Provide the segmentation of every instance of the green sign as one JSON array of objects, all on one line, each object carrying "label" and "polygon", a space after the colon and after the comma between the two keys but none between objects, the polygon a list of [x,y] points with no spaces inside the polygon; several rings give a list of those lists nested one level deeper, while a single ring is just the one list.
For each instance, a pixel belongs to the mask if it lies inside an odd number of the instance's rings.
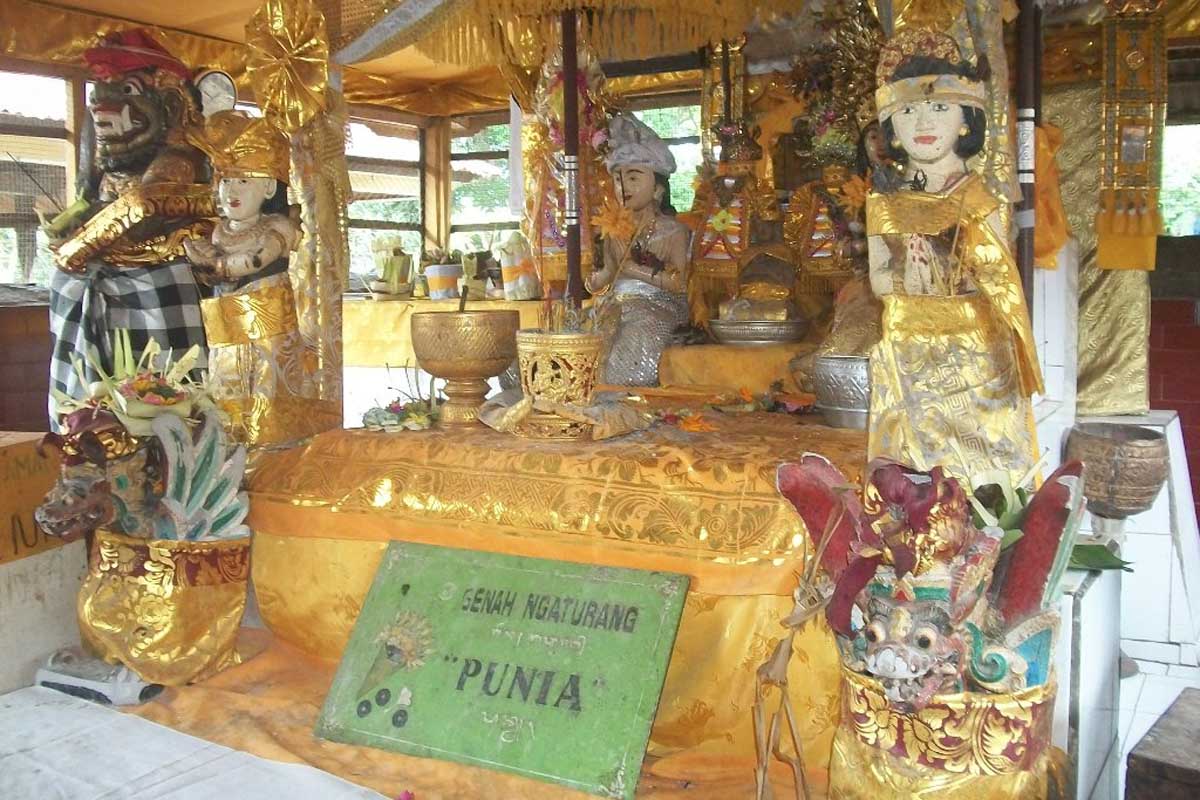
[{"label": "green sign", "polygon": [[318,737],[507,771],[612,798],[633,798],[686,593],[688,579],[682,575],[576,564],[395,542],[388,548],[362,610],[317,725]]}]

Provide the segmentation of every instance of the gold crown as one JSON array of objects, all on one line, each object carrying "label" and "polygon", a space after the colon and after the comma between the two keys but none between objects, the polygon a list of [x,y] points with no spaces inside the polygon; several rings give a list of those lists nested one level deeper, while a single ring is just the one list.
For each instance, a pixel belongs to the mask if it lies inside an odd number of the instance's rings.
[{"label": "gold crown", "polygon": [[221,111],[209,117],[203,131],[189,137],[190,141],[209,156],[215,171],[220,177],[266,177],[287,183],[289,178],[289,142],[286,136],[265,119],[251,117],[239,111]]},{"label": "gold crown", "polygon": [[876,72],[877,84],[881,86],[890,82],[897,68],[905,61],[914,56],[922,56],[940,59],[956,66],[962,62],[962,56],[958,45],[952,37],[934,30],[919,28],[904,30],[891,38],[881,50]]}]

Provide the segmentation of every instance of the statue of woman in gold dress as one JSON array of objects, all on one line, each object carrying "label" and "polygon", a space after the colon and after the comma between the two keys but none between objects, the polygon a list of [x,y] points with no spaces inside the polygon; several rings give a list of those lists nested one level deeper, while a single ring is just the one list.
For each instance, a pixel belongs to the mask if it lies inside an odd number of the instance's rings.
[{"label": "statue of woman in gold dress", "polygon": [[586,287],[600,297],[596,314],[600,328],[611,336],[611,344],[604,365],[603,382],[618,385],[658,385],[658,361],[675,330],[687,322],[688,310],[686,298],[691,230],[675,218],[670,207],[668,177],[677,167],[669,148],[652,130],[632,116],[616,116],[610,123],[610,151],[606,163],[616,182],[617,196],[633,226],[625,233],[608,233],[603,242],[603,266],[587,276]]},{"label": "statue of woman in gold dress", "polygon": [[869,193],[866,203],[871,288],[883,300],[882,339],[871,353],[872,392],[869,446],[870,456],[889,456],[925,470],[940,464],[968,479],[994,469],[1006,472],[1015,480],[1030,470],[1037,458],[1030,397],[1043,388],[1030,322],[1015,263],[999,227],[999,201],[986,189],[980,176],[969,171],[965,161],[982,149],[986,132],[985,89],[979,71],[962,59],[954,39],[930,31],[910,30],[897,35],[881,52],[876,99],[882,128],[904,179],[897,191]]},{"label": "statue of woman in gold dress", "polygon": [[229,418],[231,433],[237,440],[252,445],[273,445],[297,440],[317,431],[313,409],[315,356],[300,334],[293,291],[289,276],[289,255],[299,242],[300,230],[287,213],[288,145],[286,137],[265,121],[234,112],[223,112],[212,116],[197,144],[211,156],[217,178],[217,201],[220,217],[209,241],[194,238],[184,245],[198,280],[212,287],[216,296],[202,301],[201,307],[209,349],[209,386],[212,394]]}]

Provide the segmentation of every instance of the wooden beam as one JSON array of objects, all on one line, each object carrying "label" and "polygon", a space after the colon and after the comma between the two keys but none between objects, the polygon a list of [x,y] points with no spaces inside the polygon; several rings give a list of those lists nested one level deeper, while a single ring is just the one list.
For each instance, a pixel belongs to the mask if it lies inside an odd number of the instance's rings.
[{"label": "wooden beam", "polygon": [[659,74],[669,72],[703,69],[706,61],[701,50],[689,53],[636,60],[602,63],[602,70],[607,79],[640,75]]},{"label": "wooden beam", "polygon": [[562,37],[564,148],[564,192],[565,204],[563,216],[566,238],[566,254],[567,276],[566,296],[569,302],[577,306],[582,304],[584,289],[581,271],[581,236],[579,220],[578,161],[579,129],[578,62],[576,11],[570,10],[561,14]]}]

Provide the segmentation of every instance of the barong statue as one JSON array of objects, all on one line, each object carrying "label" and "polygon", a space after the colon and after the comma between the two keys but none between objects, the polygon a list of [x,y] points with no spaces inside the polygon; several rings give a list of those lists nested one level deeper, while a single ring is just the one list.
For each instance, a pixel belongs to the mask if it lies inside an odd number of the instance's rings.
[{"label": "barong statue", "polygon": [[603,264],[585,278],[588,290],[598,297],[595,310],[598,327],[610,340],[603,368],[603,382],[618,385],[658,385],[658,361],[675,330],[688,322],[687,292],[691,229],[676,219],[669,202],[669,177],[677,167],[668,146],[647,126],[632,116],[618,115],[610,123],[610,150],[606,164],[613,175],[620,208],[605,210]]},{"label": "barong statue", "polygon": [[[195,368],[205,367],[198,289],[183,252],[183,241],[208,233],[214,213],[207,158],[185,140],[187,131],[203,123],[200,89],[193,80],[193,71],[164,49],[148,32],[138,29],[112,33],[83,55],[96,84],[88,102],[96,133],[95,172],[87,183],[80,200],[46,225],[57,268],[51,282],[52,388],[75,399],[86,397],[86,384],[98,379],[90,359],[83,362],[83,374],[72,369],[72,358],[95,352],[102,367],[112,369],[111,330],[126,329],[137,352],[153,339],[165,353],[181,354],[195,346],[202,348]],[[232,107],[233,97],[227,93],[218,99]]]},{"label": "barong statue", "polygon": [[231,111],[215,114],[194,141],[211,157],[217,184],[216,191],[220,217],[209,239],[193,239],[184,245],[198,280],[212,287],[216,296],[202,300],[202,313],[209,346],[209,392],[228,417],[232,438],[249,445],[276,445],[300,439],[325,427],[311,411],[319,396],[314,383],[317,355],[301,336],[288,259],[300,239],[300,227],[288,214],[289,143],[286,136],[266,120]]},{"label": "barong statue", "polygon": [[905,30],[881,51],[876,99],[882,129],[903,177],[898,190],[869,192],[866,205],[870,284],[883,303],[882,339],[871,353],[870,456],[888,456],[926,470],[939,463],[964,478],[999,469],[1018,481],[1037,461],[1030,398],[1043,387],[1030,321],[1017,270],[999,222],[1000,202],[987,188],[981,176],[968,170],[967,161],[984,147],[986,133],[984,72],[963,60],[953,39],[931,31]]},{"label": "barong statue", "polygon": [[798,462],[779,467],[778,487],[804,521],[824,575],[799,590],[793,618],[808,618],[822,608],[837,640],[842,662],[842,711],[831,762],[829,796],[850,800],[884,800],[932,796],[978,800],[1048,797],[1059,754],[1049,744],[1057,682],[1052,669],[1061,586],[1083,512],[1082,465],[1076,461],[1063,466],[1031,497],[1005,480],[970,490],[937,466],[927,472],[882,459],[870,463],[861,496],[839,470],[821,456],[806,453]]}]

